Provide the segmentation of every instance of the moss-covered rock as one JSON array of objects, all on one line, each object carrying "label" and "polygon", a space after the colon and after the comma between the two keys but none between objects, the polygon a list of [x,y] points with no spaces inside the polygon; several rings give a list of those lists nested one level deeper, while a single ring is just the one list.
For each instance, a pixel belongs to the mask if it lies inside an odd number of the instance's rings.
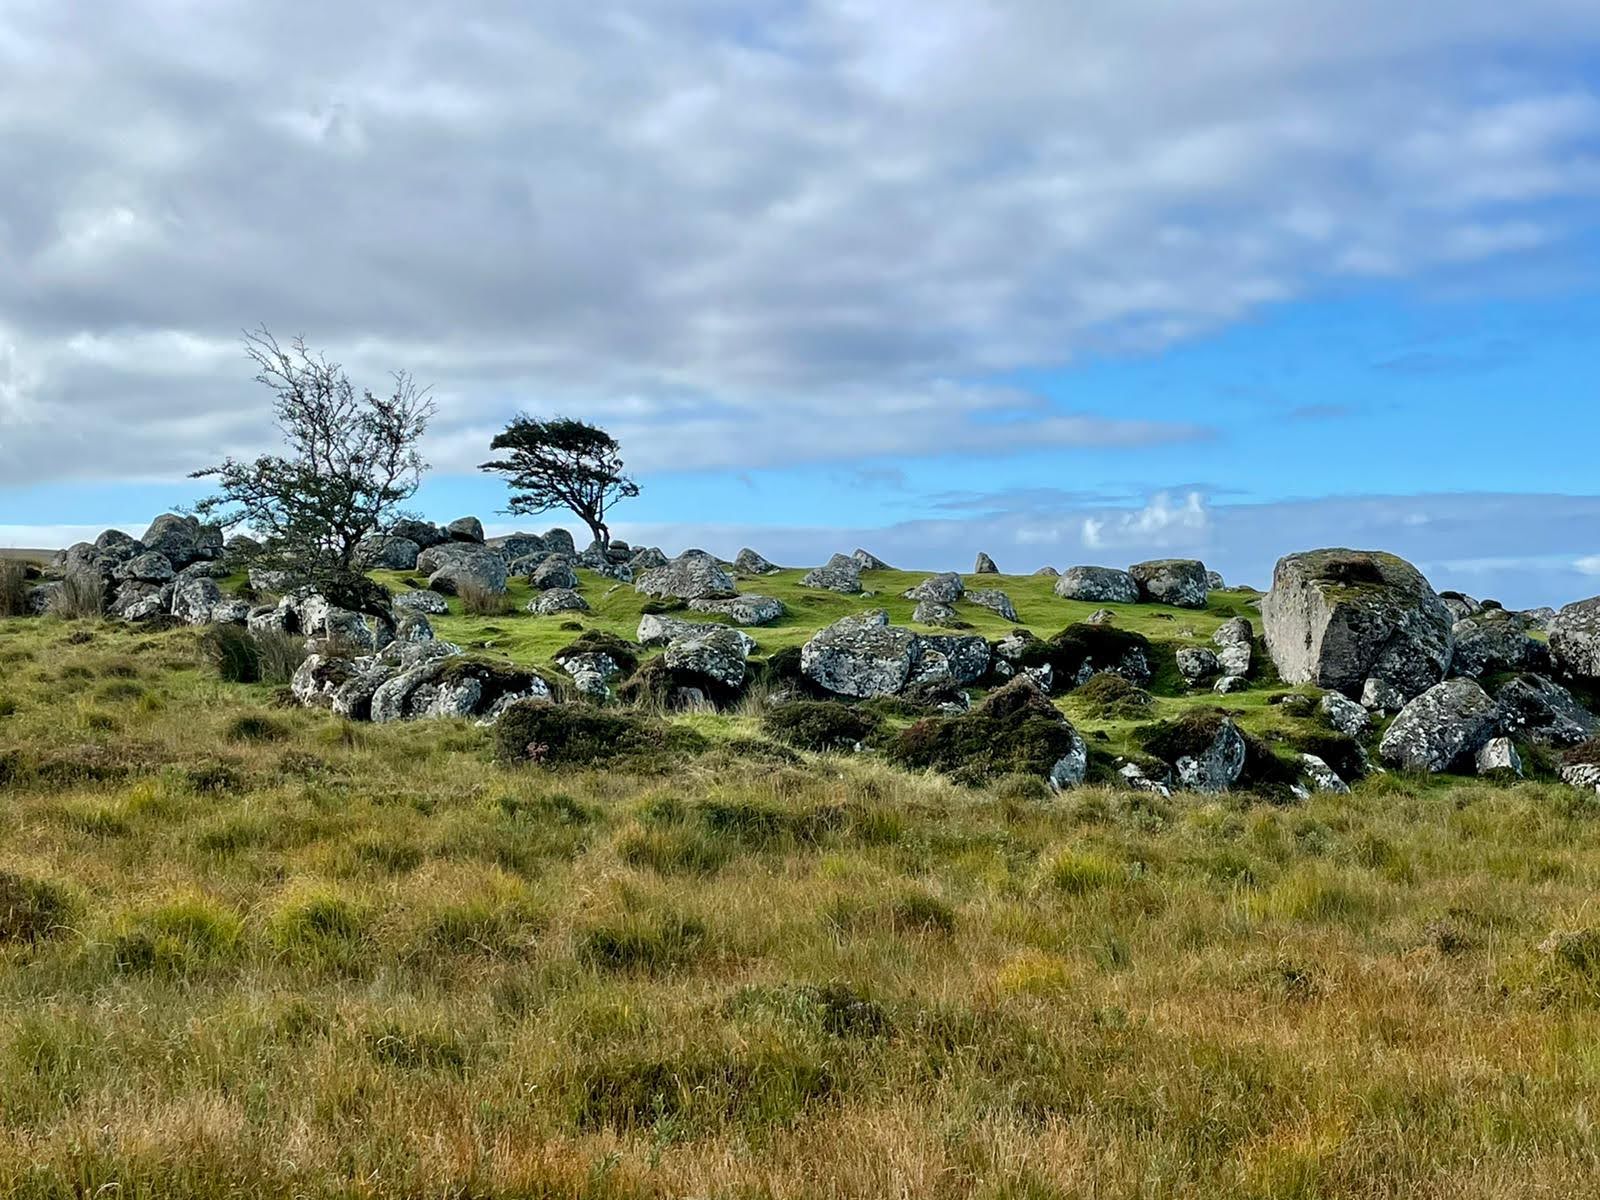
[{"label": "moss-covered rock", "polygon": [[964,784],[975,785],[1010,774],[1028,774],[1046,779],[1055,787],[1070,787],[1082,782],[1087,768],[1087,747],[1075,728],[1028,677],[1020,677],[990,695],[973,712],[956,717],[923,719],[899,735],[889,747],[889,759],[909,769],[935,769]]},{"label": "moss-covered rock", "polygon": [[835,701],[797,700],[774,707],[765,713],[762,720],[763,729],[771,736],[796,747],[817,752],[849,750],[871,737],[882,726],[882,718],[872,710]]},{"label": "moss-covered rock", "polygon": [[557,705],[542,701],[522,701],[507,708],[495,728],[496,757],[506,764],[583,765],[629,760],[634,764],[660,755],[698,753],[708,746],[702,735],[637,714],[612,712],[581,705]]}]

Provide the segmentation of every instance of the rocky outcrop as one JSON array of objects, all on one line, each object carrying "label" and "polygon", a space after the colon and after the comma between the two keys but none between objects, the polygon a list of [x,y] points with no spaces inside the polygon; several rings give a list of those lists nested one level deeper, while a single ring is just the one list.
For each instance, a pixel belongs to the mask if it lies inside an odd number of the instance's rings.
[{"label": "rocky outcrop", "polygon": [[958,686],[968,686],[978,683],[988,673],[992,656],[988,642],[979,635],[918,635],[916,641],[911,679],[912,684],[947,678]]},{"label": "rocky outcrop", "polygon": [[1205,608],[1208,596],[1207,573],[1203,563],[1195,560],[1166,559],[1148,561],[1131,566],[1128,572],[1138,587],[1140,601],[1189,608]]},{"label": "rocky outcrop", "polygon": [[1549,649],[1558,667],[1572,677],[1588,682],[1600,682],[1600,596],[1564,606],[1550,624]]},{"label": "rocky outcrop", "polygon": [[976,558],[972,574],[976,575],[991,574],[1000,574],[997,565],[987,553],[979,552]]},{"label": "rocky outcrop", "polygon": [[889,626],[886,612],[879,610],[871,613],[843,618],[811,638],[802,648],[801,671],[818,686],[836,695],[865,698],[898,694],[906,685],[917,657],[917,637],[910,631]]},{"label": "rocky outcrop", "polygon": [[734,568],[737,573],[743,575],[767,575],[777,573],[780,569],[753,549],[745,548],[740,550],[734,561]]},{"label": "rocky outcrop", "polygon": [[1250,675],[1253,662],[1254,629],[1249,620],[1243,617],[1236,617],[1227,621],[1215,631],[1213,638],[1220,669],[1226,674],[1243,678]]},{"label": "rocky outcrop", "polygon": [[430,548],[450,540],[449,535],[434,523],[416,519],[405,518],[395,522],[388,530],[388,535],[417,543],[419,550]]},{"label": "rocky outcrop", "polygon": [[1527,633],[1525,623],[1521,615],[1492,607],[1456,621],[1452,627],[1454,647],[1450,670],[1452,674],[1469,678],[1480,678],[1487,674],[1534,668],[1543,665],[1548,656],[1545,647]]},{"label": "rocky outcrop", "polygon": [[145,550],[159,554],[166,558],[177,571],[194,563],[222,558],[224,548],[224,537],[220,526],[204,525],[196,517],[165,514],[155,519],[139,541]]},{"label": "rocky outcrop", "polygon": [[993,611],[1004,619],[1015,623],[1020,621],[1016,608],[1006,592],[996,589],[981,589],[966,592],[964,598],[969,603]]},{"label": "rocky outcrop", "polygon": [[863,571],[874,570],[888,570],[893,569],[885,562],[865,549],[857,548],[851,556],[860,566]]},{"label": "rocky outcrop", "polygon": [[446,535],[452,540],[465,543],[483,545],[485,540],[485,533],[481,522],[477,517],[465,516],[450,522],[445,528]]},{"label": "rocky outcrop", "polygon": [[904,598],[916,601],[928,601],[936,603],[950,604],[962,598],[965,588],[960,576],[952,572],[946,572],[932,576],[904,592]]},{"label": "rocky outcrop", "polygon": [[703,552],[690,551],[663,566],[647,571],[635,581],[635,589],[640,593],[658,598],[690,600],[731,598],[736,595],[735,581],[715,558]]},{"label": "rocky outcrop", "polygon": [[367,570],[382,570],[411,571],[416,569],[423,547],[415,541],[391,534],[377,534],[363,539],[357,549],[358,562]]},{"label": "rocky outcrop", "polygon": [[422,551],[418,559],[417,570],[428,574],[428,584],[431,589],[446,595],[457,595],[463,587],[476,587],[494,594],[503,594],[506,590],[509,574],[509,564],[503,555],[480,544],[462,541],[450,541]]},{"label": "rocky outcrop", "polygon": [[1495,696],[1500,726],[1506,733],[1540,745],[1565,747],[1583,743],[1600,732],[1600,720],[1577,701],[1570,691],[1550,679],[1534,674],[1521,674],[1502,685]]},{"label": "rocky outcrop", "polygon": [[754,594],[742,594],[729,599],[697,599],[689,602],[690,611],[725,617],[738,626],[757,627],[768,625],[781,619],[787,611],[782,601],[775,598]]},{"label": "rocky outcrop", "polygon": [[814,589],[834,591],[843,594],[856,594],[862,591],[861,578],[862,565],[853,558],[835,553],[825,565],[807,572],[801,579],[801,586]]},{"label": "rocky outcrop", "polygon": [[1100,603],[1136,603],[1139,599],[1139,586],[1128,572],[1109,568],[1093,566],[1073,566],[1062,573],[1054,589],[1056,595],[1066,599]]},{"label": "rocky outcrop", "polygon": [[1499,718],[1496,704],[1475,681],[1453,678],[1432,687],[1406,705],[1383,736],[1378,749],[1385,762],[1394,767],[1433,773],[1443,772],[1476,754],[1497,731]]},{"label": "rocky outcrop", "polygon": [[590,612],[590,607],[585,599],[575,590],[568,588],[553,588],[543,592],[526,606],[528,611],[538,615],[552,615],[568,612]]},{"label": "rocky outcrop", "polygon": [[1271,590],[1261,604],[1267,647],[1285,683],[1310,683],[1328,690],[1356,694],[1370,677],[1383,681],[1408,698],[1424,692],[1445,678],[1452,656],[1451,615],[1416,568],[1393,554],[1335,549],[1293,554],[1278,561]]}]

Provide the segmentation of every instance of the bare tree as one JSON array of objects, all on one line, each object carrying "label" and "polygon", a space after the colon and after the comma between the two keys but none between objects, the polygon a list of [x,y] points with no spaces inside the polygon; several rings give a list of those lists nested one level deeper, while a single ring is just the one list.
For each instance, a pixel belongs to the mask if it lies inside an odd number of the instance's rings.
[{"label": "bare tree", "polygon": [[264,326],[245,335],[245,349],[257,369],[256,380],[272,390],[275,421],[285,443],[286,452],[245,461],[230,458],[192,476],[217,480],[217,492],[196,504],[195,513],[227,528],[246,525],[260,542],[251,562],[282,573],[293,583],[313,584],[349,608],[371,606],[373,590],[360,569],[357,552],[362,539],[384,527],[415,492],[427,467],[417,447],[436,408],[407,372],[397,371],[387,395],[356,390],[340,366],[309,350],[300,337],[284,348]]}]

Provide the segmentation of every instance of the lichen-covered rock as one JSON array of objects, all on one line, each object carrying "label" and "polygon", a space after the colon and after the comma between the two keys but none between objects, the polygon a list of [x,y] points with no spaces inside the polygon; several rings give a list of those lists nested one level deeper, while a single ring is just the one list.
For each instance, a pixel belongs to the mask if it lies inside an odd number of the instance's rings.
[{"label": "lichen-covered rock", "polygon": [[650,547],[636,551],[630,556],[627,565],[636,577],[647,571],[656,569],[667,565],[670,561],[659,548]]},{"label": "lichen-covered rock", "polygon": [[477,517],[467,516],[451,521],[445,528],[445,532],[452,540],[465,543],[482,545],[486,539],[481,521]]},{"label": "lichen-covered rock", "polygon": [[1495,703],[1474,680],[1451,679],[1432,687],[1406,705],[1383,736],[1379,748],[1382,757],[1390,766],[1433,773],[1443,772],[1476,753],[1497,732],[1498,712]]},{"label": "lichen-covered rock", "polygon": [[553,588],[545,591],[527,604],[527,611],[540,615],[552,615],[564,612],[586,612],[591,610],[586,600],[576,591],[569,588]]},{"label": "lichen-covered rock", "polygon": [[1138,597],[1141,602],[1164,604],[1187,608],[1205,608],[1208,596],[1207,573],[1203,563],[1195,560],[1166,559],[1148,561],[1131,566],[1128,571],[1138,588]]},{"label": "lichen-covered rock", "polygon": [[1506,732],[1533,743],[1549,746],[1570,746],[1582,743],[1600,732],[1600,720],[1583,706],[1568,690],[1552,680],[1535,674],[1521,674],[1502,685],[1495,697],[1500,716],[1500,727]]},{"label": "lichen-covered rock", "polygon": [[450,540],[449,535],[436,524],[422,520],[406,518],[395,522],[388,530],[389,535],[414,542],[422,549],[427,549]]},{"label": "lichen-covered rock", "polygon": [[988,642],[979,635],[917,635],[912,677],[928,675],[925,665],[933,654],[941,656],[943,668],[955,684],[965,686],[976,684],[988,673],[992,658]]},{"label": "lichen-covered rock", "polygon": [[729,599],[691,600],[688,605],[691,611],[726,617],[739,626],[756,627],[768,625],[782,618],[787,611],[782,601],[775,598],[754,594],[742,594]]},{"label": "lichen-covered rock", "polygon": [[145,552],[128,559],[115,567],[112,573],[116,579],[147,584],[164,584],[173,580],[176,574],[172,564],[165,556],[155,552]]},{"label": "lichen-covered rock", "polygon": [[1562,608],[1550,624],[1549,648],[1558,666],[1573,677],[1589,682],[1600,682],[1600,596],[1567,605]]},{"label": "lichen-covered rock", "polygon": [[1020,619],[1012,601],[1006,592],[996,589],[980,589],[966,592],[964,598],[967,602],[994,612],[1006,620],[1018,623]]},{"label": "lichen-covered rock", "polygon": [[1542,631],[1548,634],[1553,627],[1557,614],[1556,609],[1546,606],[1521,611],[1519,615],[1523,618],[1528,629]]},{"label": "lichen-covered rock", "polygon": [[1490,775],[1498,773],[1509,773],[1520,777],[1523,773],[1523,766],[1521,758],[1512,741],[1506,737],[1492,738],[1479,749],[1475,756],[1475,768],[1479,775]]},{"label": "lichen-covered rock", "polygon": [[521,532],[486,539],[485,544],[500,553],[512,564],[530,555],[546,553],[548,549],[543,538],[539,535]]},{"label": "lichen-covered rock", "polygon": [[825,565],[807,572],[801,579],[801,586],[819,590],[828,590],[845,594],[857,594],[862,590],[861,579],[861,565],[853,558],[835,553]]},{"label": "lichen-covered rock", "polygon": [[1073,566],[1062,573],[1054,589],[1056,595],[1066,599],[1100,603],[1136,603],[1139,598],[1139,586],[1129,572],[1109,568],[1093,566]]},{"label": "lichen-covered rock", "polygon": [[857,548],[851,556],[860,566],[863,571],[872,570],[891,570],[890,565],[865,549]]},{"label": "lichen-covered rock", "polygon": [[1502,609],[1489,608],[1455,622],[1452,628],[1454,650],[1450,669],[1452,674],[1469,678],[1479,678],[1487,674],[1518,670],[1539,665],[1546,657],[1545,647],[1528,635],[1522,616]]},{"label": "lichen-covered rock", "polygon": [[1147,752],[1172,766],[1178,786],[1194,791],[1216,793],[1230,789],[1242,776],[1247,756],[1247,746],[1242,734],[1230,718],[1219,712],[1195,712],[1153,728],[1143,739]]},{"label": "lichen-covered rock", "polygon": [[1036,569],[1032,574],[1037,577],[1060,577],[1060,571],[1056,568],[1052,566],[1046,565]]},{"label": "lichen-covered rock", "polygon": [[977,575],[990,574],[1000,574],[997,565],[990,555],[984,552],[978,552],[972,573]]},{"label": "lichen-covered rock", "polygon": [[736,586],[732,577],[713,556],[700,551],[689,551],[663,566],[647,571],[635,581],[636,592],[658,598],[670,598],[686,600],[731,598],[736,595]]},{"label": "lichen-covered rock", "polygon": [[747,547],[740,550],[734,561],[734,569],[739,575],[769,575],[777,572],[779,568],[753,549]]},{"label": "lichen-covered rock", "polygon": [[917,637],[911,631],[888,626],[886,611],[878,610],[865,614],[843,618],[813,636],[802,648],[801,671],[818,686],[833,694],[859,698],[893,695],[903,690],[909,678],[917,651]]},{"label": "lichen-covered rock", "polygon": [[221,558],[225,539],[219,526],[203,525],[196,517],[164,514],[155,519],[139,541],[146,551],[162,554],[177,571],[195,562]]},{"label": "lichen-covered rock", "polygon": [[1389,553],[1335,549],[1289,555],[1277,562],[1272,588],[1261,605],[1267,646],[1283,680],[1292,684],[1310,682],[1322,688],[1354,694],[1370,677],[1382,680],[1410,699],[1443,680],[1452,658],[1451,615],[1416,567]]},{"label": "lichen-covered rock", "polygon": [[579,585],[579,579],[570,560],[561,555],[554,555],[545,559],[532,573],[529,579],[530,585],[541,592],[555,589],[568,590],[576,590]]},{"label": "lichen-covered rock", "polygon": [[963,623],[956,609],[950,604],[934,600],[921,600],[913,611],[912,619],[914,623],[933,627],[952,628],[960,628]]},{"label": "lichen-covered rock", "polygon": [[357,549],[358,560],[363,567],[369,570],[413,571],[417,568],[418,560],[423,548],[418,542],[392,534],[375,534],[363,539]]},{"label": "lichen-covered rock", "polygon": [[622,673],[622,667],[608,654],[596,650],[562,655],[555,660],[558,666],[565,670],[580,693],[593,699],[602,701],[611,696],[611,685]]},{"label": "lichen-covered rock", "polygon": [[1218,571],[1208,569],[1206,572],[1206,582],[1208,591],[1218,591],[1225,590],[1226,586],[1222,575]]},{"label": "lichen-covered rock", "polygon": [[698,631],[678,637],[669,642],[664,653],[666,665],[674,671],[687,672],[708,677],[727,689],[737,689],[743,686],[747,671],[749,639],[734,629],[724,626],[701,626]]},{"label": "lichen-covered rock", "polygon": [[1338,732],[1358,740],[1364,740],[1372,731],[1372,719],[1367,709],[1339,693],[1329,692],[1321,698],[1318,707],[1321,714],[1329,726]]},{"label": "lichen-covered rock", "polygon": [[1213,635],[1213,642],[1216,646],[1220,669],[1228,675],[1247,677],[1250,673],[1253,662],[1253,650],[1254,630],[1249,619],[1237,616],[1224,623]]},{"label": "lichen-covered rock", "polygon": [[249,603],[239,599],[224,599],[212,607],[208,622],[217,625],[246,625],[250,611]]},{"label": "lichen-covered rock", "polygon": [[447,595],[457,595],[463,587],[472,586],[498,595],[506,591],[510,565],[502,554],[476,543],[452,541],[422,551],[418,559],[417,570],[428,573],[428,584],[431,590]]},{"label": "lichen-covered rock", "polygon": [[703,623],[669,615],[647,613],[642,615],[637,629],[635,641],[645,647],[664,646],[676,637],[691,635],[705,627]]},{"label": "lichen-covered rock", "polygon": [[171,615],[187,625],[203,625],[209,623],[212,610],[223,598],[215,581],[205,576],[184,578],[175,583],[172,595]]},{"label": "lichen-covered rock", "polygon": [[128,581],[120,587],[114,600],[107,611],[109,616],[133,623],[153,620],[171,614],[174,583],[156,584]]},{"label": "lichen-covered rock", "polygon": [[443,596],[430,590],[417,590],[402,593],[394,598],[393,607],[398,610],[429,615],[447,615],[449,611],[448,603]]},{"label": "lichen-covered rock", "polygon": [[1232,675],[1224,675],[1217,680],[1213,686],[1213,690],[1216,694],[1223,695],[1231,694],[1248,690],[1250,681],[1240,676]]},{"label": "lichen-covered rock", "polygon": [[1084,624],[1093,625],[1109,625],[1115,623],[1115,613],[1110,609],[1098,609],[1085,619]]},{"label": "lichen-covered rock", "polygon": [[1203,648],[1185,647],[1177,650],[1175,656],[1179,673],[1191,684],[1218,674],[1221,669],[1217,655]]},{"label": "lichen-covered rock", "polygon": [[1451,613],[1453,618],[1458,621],[1479,614],[1483,609],[1481,602],[1460,592],[1447,590],[1439,593],[1441,602]]},{"label": "lichen-covered rock", "polygon": [[916,601],[927,601],[944,604],[950,604],[962,598],[965,588],[960,576],[952,572],[946,572],[931,576],[903,593],[904,598]]},{"label": "lichen-covered rock", "polygon": [[1307,791],[1313,793],[1348,794],[1350,789],[1346,782],[1320,757],[1310,754],[1300,754],[1301,780]]},{"label": "lichen-covered rock", "polygon": [[1398,713],[1405,705],[1406,697],[1397,687],[1381,679],[1369,678],[1363,682],[1360,702],[1362,706],[1370,711],[1388,714]]}]

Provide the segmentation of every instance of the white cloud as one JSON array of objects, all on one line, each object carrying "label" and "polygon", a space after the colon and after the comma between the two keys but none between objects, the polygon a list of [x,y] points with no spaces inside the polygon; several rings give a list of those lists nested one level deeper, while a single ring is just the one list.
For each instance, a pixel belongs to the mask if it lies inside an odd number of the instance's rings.
[{"label": "white cloud", "polygon": [[230,449],[253,450],[270,434],[241,355],[191,355],[261,321],[310,339],[375,377],[403,365],[439,385],[441,464],[476,461],[468,443],[521,406],[616,417],[635,460],[692,467],[1057,445],[1131,445],[1195,435],[1132,412],[1068,414],[971,383],[997,373],[1114,350],[1155,350],[1313,291],[1340,272],[1404,278],[1548,248],[1574,233],[1540,206],[1590,202],[1600,191],[1600,98],[1565,65],[1600,43],[1600,6],[1571,0],[1407,6],[1370,0],[1127,0],[1123,3],[811,0],[630,0],[599,6],[549,2],[394,13],[375,4],[238,6],[203,22],[180,0],[132,0],[113,6],[9,5],[0,16],[0,178],[27,182],[0,192],[0,321],[15,327],[13,372],[31,380],[26,409],[1,393],[0,478],[169,476]]},{"label": "white cloud", "polygon": [[1085,518],[1082,523],[1082,544],[1089,549],[1194,545],[1203,538],[1211,523],[1204,499],[1199,493],[1191,492],[1176,505],[1168,493],[1158,493],[1143,509],[1114,515]]},{"label": "white cloud", "polygon": [[1600,576],[1600,555],[1585,556],[1577,560],[1574,565],[1579,572],[1588,576]]}]

